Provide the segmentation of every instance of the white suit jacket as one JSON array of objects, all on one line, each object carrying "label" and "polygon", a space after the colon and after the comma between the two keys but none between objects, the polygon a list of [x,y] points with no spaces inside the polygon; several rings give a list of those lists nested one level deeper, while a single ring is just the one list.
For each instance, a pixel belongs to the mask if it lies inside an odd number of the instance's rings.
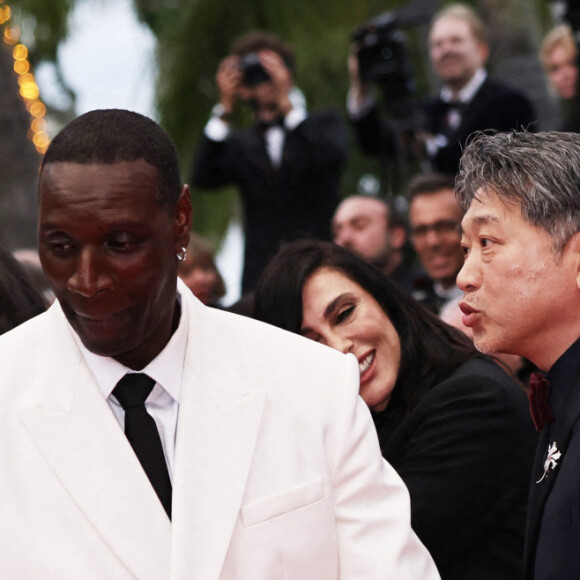
[{"label": "white suit jacket", "polygon": [[202,306],[188,291],[182,291],[182,299],[188,301],[190,321],[177,430],[173,487],[173,518],[170,522],[130,446],[85,363],[59,305],[0,338],[0,577],[12,580],[126,580],[134,577],[140,580],[313,580],[438,579],[432,560],[410,528],[408,492],[395,472],[382,460],[368,410],[358,397],[358,368],[354,358],[252,320]]}]

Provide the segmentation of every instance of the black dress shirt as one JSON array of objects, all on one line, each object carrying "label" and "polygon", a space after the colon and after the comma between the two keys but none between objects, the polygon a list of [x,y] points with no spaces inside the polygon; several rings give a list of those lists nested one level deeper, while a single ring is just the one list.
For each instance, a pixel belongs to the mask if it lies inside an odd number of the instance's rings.
[{"label": "black dress shirt", "polygon": [[[580,338],[557,361],[546,376],[550,383],[549,402],[556,420],[545,426],[540,437],[531,482],[526,539],[525,578],[529,580],[580,580],[580,376]],[[554,446],[561,455],[545,477],[545,463],[549,446]]]}]

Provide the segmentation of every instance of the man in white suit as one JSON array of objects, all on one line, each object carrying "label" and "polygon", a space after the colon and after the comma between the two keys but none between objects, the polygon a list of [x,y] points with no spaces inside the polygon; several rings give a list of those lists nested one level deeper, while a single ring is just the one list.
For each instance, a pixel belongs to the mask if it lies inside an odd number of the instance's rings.
[{"label": "man in white suit", "polygon": [[[124,110],[88,112],[71,123],[54,139],[42,164],[39,185],[39,250],[44,271],[57,299],[51,309],[0,339],[0,576],[13,580],[56,579],[223,580],[438,579],[433,562],[410,528],[408,493],[396,473],[382,460],[368,412],[358,397],[358,369],[355,358],[249,319],[202,306],[177,278],[177,264],[188,241],[192,215],[188,187],[180,185],[176,151],[170,139],[155,122]],[[170,489],[161,492],[130,433],[134,408],[126,407],[116,385],[131,370],[152,377],[143,415],[154,418],[155,436],[162,446],[163,467]]]}]

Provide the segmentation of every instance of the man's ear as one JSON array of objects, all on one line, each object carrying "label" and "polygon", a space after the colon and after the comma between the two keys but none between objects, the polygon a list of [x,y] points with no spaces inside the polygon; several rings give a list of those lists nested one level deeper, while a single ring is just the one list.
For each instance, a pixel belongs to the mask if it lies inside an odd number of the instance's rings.
[{"label": "man's ear", "polygon": [[390,228],[390,245],[392,249],[399,250],[402,248],[405,243],[407,236],[406,229],[402,226],[395,226]]},{"label": "man's ear", "polygon": [[190,191],[188,185],[184,184],[174,207],[174,233],[175,251],[176,255],[180,251],[182,247],[187,247],[189,243],[193,213]]},{"label": "man's ear", "polygon": [[570,267],[570,273],[575,276],[577,289],[580,290],[580,232],[576,232],[566,243],[560,255],[560,260],[566,268]]},{"label": "man's ear", "polygon": [[488,59],[490,52],[490,50],[489,45],[483,42],[479,42],[478,46],[478,50],[481,62],[481,66],[484,66]]}]

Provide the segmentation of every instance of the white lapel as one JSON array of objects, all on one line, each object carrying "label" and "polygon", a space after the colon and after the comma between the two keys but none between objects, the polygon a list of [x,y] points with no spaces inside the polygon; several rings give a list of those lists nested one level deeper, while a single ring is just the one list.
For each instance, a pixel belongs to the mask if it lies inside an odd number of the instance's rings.
[{"label": "white lapel", "polygon": [[252,384],[248,385],[241,368],[241,352],[237,357],[233,349],[224,346],[224,341],[229,342],[233,337],[223,333],[229,326],[222,313],[218,313],[220,321],[216,324],[216,313],[186,298],[191,301],[189,337],[182,384],[174,475],[173,502],[173,545],[171,573],[172,580],[189,578],[218,579],[227,553],[243,496],[267,394]]},{"label": "white lapel", "polygon": [[32,438],[69,494],[112,551],[128,570],[137,578],[155,580],[168,577],[171,542],[171,525],[156,495],[107,403],[100,392],[73,339],[60,308],[56,306],[52,310],[51,332],[54,339],[47,347],[45,360],[35,362],[44,370],[36,375],[45,384],[38,392],[44,395],[32,406],[20,408],[20,416]]}]

